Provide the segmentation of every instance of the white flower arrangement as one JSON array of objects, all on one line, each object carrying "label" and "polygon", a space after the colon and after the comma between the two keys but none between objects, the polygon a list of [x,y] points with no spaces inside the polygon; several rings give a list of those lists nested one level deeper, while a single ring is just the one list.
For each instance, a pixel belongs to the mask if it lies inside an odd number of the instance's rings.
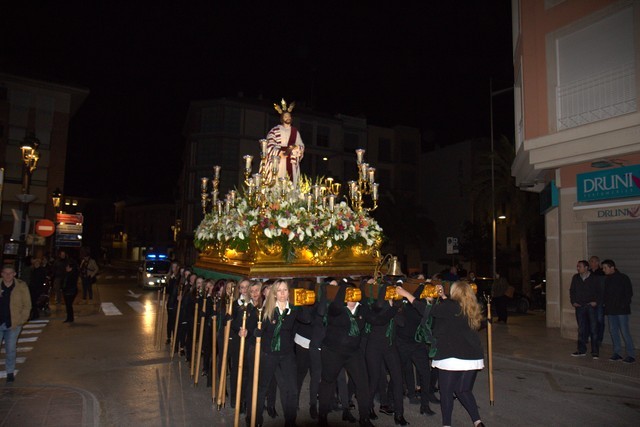
[{"label": "white flower arrangement", "polygon": [[305,195],[292,188],[287,188],[283,198],[281,191],[273,187],[266,191],[266,202],[262,210],[258,207],[252,207],[245,196],[236,198],[236,205],[227,212],[220,215],[212,212],[207,213],[195,231],[195,246],[202,251],[208,244],[220,243],[229,248],[244,251],[248,250],[252,230],[256,225],[268,242],[279,242],[285,248],[284,252],[290,253],[297,248],[317,249],[337,247],[346,247],[359,244],[371,246],[382,241],[383,233],[377,222],[364,211],[358,212],[353,211],[346,202],[336,203],[332,212],[324,206],[313,206],[309,209]]}]

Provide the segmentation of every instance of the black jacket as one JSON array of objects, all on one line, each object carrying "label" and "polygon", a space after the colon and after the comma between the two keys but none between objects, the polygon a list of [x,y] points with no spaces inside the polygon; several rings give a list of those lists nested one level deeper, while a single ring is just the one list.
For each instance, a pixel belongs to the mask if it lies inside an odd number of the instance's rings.
[{"label": "black jacket", "polygon": [[441,360],[449,358],[455,358],[469,360],[476,360],[483,359],[483,350],[478,333],[469,327],[466,317],[462,315],[460,306],[457,302],[450,299],[446,299],[433,306],[431,310],[431,314],[434,318],[433,327],[433,333],[436,340],[436,353],[433,360]]},{"label": "black jacket", "polygon": [[359,335],[353,336],[349,335],[351,324],[351,320],[349,310],[344,302],[346,291],[346,285],[341,285],[337,293],[334,300],[328,307],[326,334],[322,344],[327,347],[336,352],[350,354],[359,350],[362,338],[362,330],[365,328],[366,318],[369,312],[369,307],[365,304],[360,304],[355,311],[354,318],[360,331]]}]

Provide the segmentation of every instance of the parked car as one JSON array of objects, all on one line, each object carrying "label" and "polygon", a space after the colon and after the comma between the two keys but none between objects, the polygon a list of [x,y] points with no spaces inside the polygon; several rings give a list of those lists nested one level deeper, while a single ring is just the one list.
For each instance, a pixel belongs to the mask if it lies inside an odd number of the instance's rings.
[{"label": "parked car", "polygon": [[146,288],[160,288],[166,286],[167,280],[167,276],[170,270],[170,262],[165,254],[147,254],[143,263],[139,268],[138,277],[138,282],[141,287]]}]

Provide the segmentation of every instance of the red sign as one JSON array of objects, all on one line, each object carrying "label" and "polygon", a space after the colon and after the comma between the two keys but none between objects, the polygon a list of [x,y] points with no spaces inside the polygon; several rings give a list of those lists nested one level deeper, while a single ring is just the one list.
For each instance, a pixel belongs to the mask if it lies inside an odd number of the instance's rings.
[{"label": "red sign", "polygon": [[56,219],[58,223],[73,224],[82,224],[83,222],[83,215],[81,214],[70,214],[58,213]]},{"label": "red sign", "polygon": [[51,221],[47,219],[42,219],[37,222],[35,226],[35,231],[39,236],[48,237],[54,234],[55,230],[55,224]]}]

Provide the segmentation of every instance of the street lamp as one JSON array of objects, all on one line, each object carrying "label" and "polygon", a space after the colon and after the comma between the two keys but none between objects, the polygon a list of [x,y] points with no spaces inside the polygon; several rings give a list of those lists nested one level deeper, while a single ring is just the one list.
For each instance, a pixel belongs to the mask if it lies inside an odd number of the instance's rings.
[{"label": "street lamp", "polygon": [[493,97],[500,94],[513,90],[513,86],[497,91],[493,91],[492,86],[492,81],[490,78],[490,135],[491,157],[491,198],[492,220],[492,266],[493,278],[496,278],[497,266],[497,246],[496,223],[495,194],[495,160],[494,141],[493,118]]},{"label": "street lamp", "polygon": [[26,255],[26,220],[28,211],[29,203],[37,198],[33,195],[29,194],[31,177],[37,166],[39,159],[39,155],[38,148],[41,142],[36,138],[34,133],[29,133],[25,138],[21,147],[22,159],[22,192],[18,197],[21,203],[21,217],[19,241],[17,261],[17,266],[16,270],[18,277],[21,277],[24,266],[24,262]]}]

